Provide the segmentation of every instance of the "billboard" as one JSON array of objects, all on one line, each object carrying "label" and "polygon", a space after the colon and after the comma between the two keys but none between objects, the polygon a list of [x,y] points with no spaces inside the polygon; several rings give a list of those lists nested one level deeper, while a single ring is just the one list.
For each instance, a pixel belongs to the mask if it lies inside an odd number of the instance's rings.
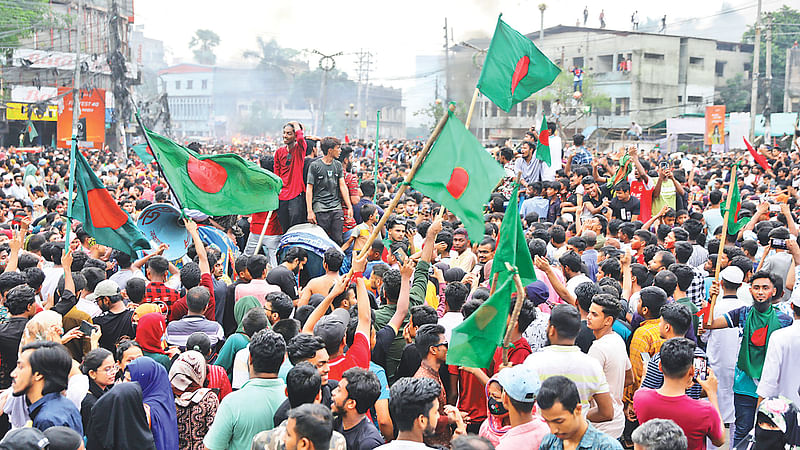
[{"label": "billboard", "polygon": [[[105,90],[99,89],[91,90],[81,90],[80,113],[78,127],[78,147],[82,149],[103,149],[105,134]],[[58,102],[57,143],[57,148],[69,148],[71,144],[72,134],[73,106],[73,94],[69,92],[72,88],[60,87],[59,95],[66,93]]]},{"label": "billboard", "polygon": [[706,106],[705,117],[705,122],[704,145],[720,145],[725,143],[725,105],[715,105],[713,106]]},{"label": "billboard", "polygon": [[58,116],[58,109],[56,105],[48,105],[44,108],[40,110],[36,106],[32,104],[13,102],[8,102],[6,105],[6,120],[18,120],[25,121],[29,120],[38,121],[56,121]]}]

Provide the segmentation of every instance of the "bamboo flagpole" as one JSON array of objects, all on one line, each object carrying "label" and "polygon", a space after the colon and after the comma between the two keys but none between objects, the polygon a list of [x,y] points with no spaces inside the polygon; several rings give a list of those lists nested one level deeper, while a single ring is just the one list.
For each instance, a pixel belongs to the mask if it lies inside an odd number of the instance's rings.
[{"label": "bamboo flagpole", "polygon": [[268,226],[268,224],[274,211],[269,211],[266,217],[265,221],[258,239],[256,248],[254,251],[254,255],[259,253],[258,252],[260,251],[265,232]]},{"label": "bamboo flagpole", "polygon": [[465,128],[469,129],[469,128],[474,110],[478,97],[480,93],[479,89],[476,87],[473,94],[467,116],[465,124]]},{"label": "bamboo flagpole", "polygon": [[[719,255],[724,251],[726,241],[729,218],[731,211],[731,206],[733,186],[737,182],[736,173],[737,165],[733,164],[731,171],[730,182],[727,193],[726,203],[727,207],[723,223],[722,235],[720,239],[718,254],[714,277],[714,284],[718,283],[722,259]],[[709,304],[709,310],[705,317],[707,325],[710,326],[713,321],[713,312],[716,302],[716,295],[712,295]]]},{"label": "bamboo flagpole", "polygon": [[82,17],[83,19],[83,0],[79,0],[77,12],[77,28],[76,51],[75,57],[76,61],[74,74],[72,95],[73,105],[72,136],[70,150],[68,191],[67,208],[67,226],[65,236],[65,250],[70,248],[72,221],[72,213],[74,198],[74,183],[76,163],[75,161],[78,148],[78,128],[80,113],[81,87],[81,70],[80,47],[83,31]]},{"label": "bamboo flagpole", "polygon": [[377,197],[378,173],[379,157],[379,143],[380,121],[381,111],[377,110],[376,132],[375,145],[374,171],[374,183],[376,188],[373,197],[373,203]]},{"label": "bamboo flagpole", "polygon": [[513,311],[507,327],[503,343],[502,360],[504,364],[508,363],[508,350],[511,343],[511,337],[513,330],[517,325],[519,316],[525,297],[525,291],[520,278],[517,268],[506,262],[505,263],[506,268],[513,273],[513,278],[517,291],[517,297]]},{"label": "bamboo flagpole", "polygon": [[[363,258],[368,252],[380,231],[385,225],[389,217],[399,202],[408,186],[428,154],[448,120],[449,114],[444,114],[436,126],[433,132],[424,146],[406,177],[379,221],[375,226],[367,241],[362,248],[360,253],[358,254],[357,259]],[[454,112],[454,106],[450,105],[449,110]]]}]

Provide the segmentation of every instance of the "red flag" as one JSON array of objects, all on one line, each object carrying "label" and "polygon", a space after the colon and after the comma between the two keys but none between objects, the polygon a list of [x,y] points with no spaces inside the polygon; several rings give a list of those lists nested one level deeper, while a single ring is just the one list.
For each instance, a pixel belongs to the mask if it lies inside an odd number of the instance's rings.
[{"label": "red flag", "polygon": [[711,303],[708,303],[707,305],[698,311],[695,315],[702,318],[703,318],[704,322],[711,313]]},{"label": "red flag", "polygon": [[743,138],[746,146],[751,155],[754,159],[763,169],[765,171],[769,170],[769,165],[767,161],[765,156],[757,152],[747,140],[746,138]]}]

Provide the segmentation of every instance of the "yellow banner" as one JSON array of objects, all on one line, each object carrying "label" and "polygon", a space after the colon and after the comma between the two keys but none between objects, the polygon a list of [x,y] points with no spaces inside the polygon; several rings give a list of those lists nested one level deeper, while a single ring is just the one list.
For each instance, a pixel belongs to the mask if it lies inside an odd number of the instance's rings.
[{"label": "yellow banner", "polygon": [[[42,115],[37,114],[37,110],[33,104],[9,102],[5,105],[7,106],[6,115],[7,120],[18,120],[25,121],[29,120],[38,121],[57,121],[58,113],[58,109],[57,105],[47,105],[46,109]],[[30,109],[34,109],[29,118],[28,114]]]},{"label": "yellow banner", "polygon": [[365,129],[367,128],[367,122],[366,120],[362,120],[361,122],[360,120],[360,128]]}]

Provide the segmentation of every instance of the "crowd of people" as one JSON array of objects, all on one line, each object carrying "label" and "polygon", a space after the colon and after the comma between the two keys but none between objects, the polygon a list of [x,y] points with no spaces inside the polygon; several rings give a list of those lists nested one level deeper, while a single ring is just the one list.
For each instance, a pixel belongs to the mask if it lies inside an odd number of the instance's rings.
[{"label": "crowd of people", "polygon": [[[538,134],[532,129],[516,147],[509,142],[489,149],[507,174],[487,200],[484,235],[471,237],[458,218],[422,194],[409,189],[393,211],[386,210],[421,152],[422,141],[340,142],[337,138],[305,136],[300,122],[289,122],[282,130],[283,143],[276,150],[248,148],[239,153],[282,178],[278,210],[243,216],[208,217],[196,214],[182,222],[192,242],[180,261],[165,258],[166,244],[134,256],[106,247],[66,216],[69,160],[65,151],[49,149],[29,154],[3,151],[0,214],[0,422],[4,435],[0,449],[347,449],[611,449],[800,448],[800,378],[791,361],[800,354],[800,250],[797,225],[800,153],[791,149],[759,148],[769,163],[767,170],[734,154],[672,157],[631,147],[608,155],[587,147],[579,133],[568,143],[550,123],[550,166],[534,157]],[[486,369],[448,365],[448,348],[453,331],[492,295],[492,265],[507,204],[517,200],[536,280],[526,287],[517,319],[509,321],[511,346],[481,349],[493,358]],[[110,193],[134,221],[149,204],[170,202],[170,190],[155,164],[144,165],[134,156],[124,165],[99,152],[87,157]],[[301,245],[279,248],[282,235],[301,223],[319,226],[334,244],[323,253],[321,273],[309,273],[310,251]],[[226,267],[224,250],[201,239],[201,227],[219,228],[238,248]],[[731,204],[733,182],[741,194],[741,205]],[[386,221],[376,240],[369,239],[386,213]],[[520,199],[510,198],[518,181]]]}]

